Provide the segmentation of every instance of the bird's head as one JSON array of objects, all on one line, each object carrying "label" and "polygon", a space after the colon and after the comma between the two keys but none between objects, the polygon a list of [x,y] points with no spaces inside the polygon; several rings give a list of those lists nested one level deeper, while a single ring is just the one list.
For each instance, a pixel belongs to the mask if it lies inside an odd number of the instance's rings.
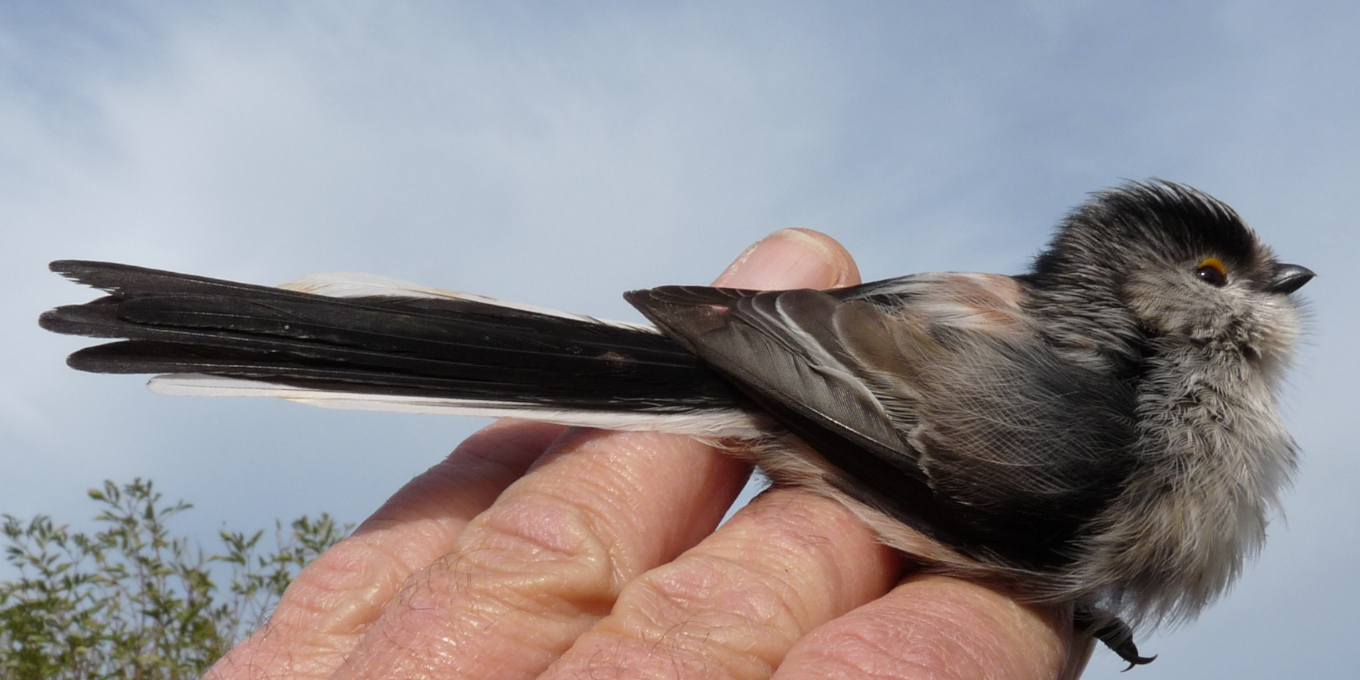
[{"label": "bird's head", "polygon": [[1280,262],[1230,206],[1195,189],[1159,180],[1145,183],[1132,183],[1099,193],[1070,214],[1047,249],[1037,258],[1031,279],[1047,298],[1069,308],[1085,327],[1105,320],[1113,326],[1135,324],[1141,334],[1242,356],[1273,366],[1286,364],[1299,333],[1299,309],[1292,295],[1315,275],[1305,267]]}]

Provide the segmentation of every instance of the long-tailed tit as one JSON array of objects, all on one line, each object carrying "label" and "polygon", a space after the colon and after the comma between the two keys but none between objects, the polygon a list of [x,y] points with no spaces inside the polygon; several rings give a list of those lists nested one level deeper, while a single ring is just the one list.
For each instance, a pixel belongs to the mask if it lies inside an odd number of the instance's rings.
[{"label": "long-tailed tit", "polygon": [[836,498],[922,568],[997,585],[1029,601],[1072,603],[1078,624],[1133,664],[1142,663],[1129,626],[1192,617],[1225,589],[1264,540],[1266,521],[1295,462],[1296,448],[1276,413],[1276,390],[1300,330],[1294,293],[1315,275],[1304,267],[1280,263],[1228,205],[1188,187],[1155,180],[1104,191],[1070,214],[1027,274],[922,273],[836,290],[754,291],[672,285],[625,295],[656,327],[610,322],[368,276],[320,274],[275,289],[95,261],[54,261],[52,271],[109,293],[91,303],[49,310],[40,321],[50,331],[124,340],[83,349],[69,357],[71,367],[96,373],[157,373],[152,390],[175,395],[272,396],[327,407],[520,417],[601,428],[658,430],[706,437],[757,463],[772,480]]}]

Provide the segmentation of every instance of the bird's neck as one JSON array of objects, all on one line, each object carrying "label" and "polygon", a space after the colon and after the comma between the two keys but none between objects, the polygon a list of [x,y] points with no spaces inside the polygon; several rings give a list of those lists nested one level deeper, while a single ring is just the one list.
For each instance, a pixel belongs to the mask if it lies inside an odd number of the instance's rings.
[{"label": "bird's neck", "polygon": [[1036,323],[1036,328],[1054,350],[1074,363],[1102,372],[1126,375],[1136,371],[1145,352],[1145,336],[1137,322],[1119,301],[1115,291],[1094,291],[1088,286],[1071,287],[1052,286],[1043,288],[1030,287],[1022,304]]}]

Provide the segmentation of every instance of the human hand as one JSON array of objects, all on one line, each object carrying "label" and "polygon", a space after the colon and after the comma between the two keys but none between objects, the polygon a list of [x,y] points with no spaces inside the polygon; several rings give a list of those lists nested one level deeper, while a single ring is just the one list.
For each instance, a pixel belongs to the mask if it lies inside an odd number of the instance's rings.
[{"label": "human hand", "polygon": [[[348,538],[299,573],[266,625],[224,656],[206,676],[213,680],[280,678],[530,678],[534,677],[707,678],[831,678],[1049,678],[1079,675],[1090,641],[1073,646],[1069,610],[1021,605],[1000,593],[954,578],[902,573],[901,562],[839,503],[794,489],[769,489],[720,528],[716,527],[750,472],[742,463],[686,437],[646,433],[615,433],[506,420],[481,430],[441,462],[406,485]],[[856,265],[840,245],[820,233],[779,231],[747,251],[717,280],[717,285],[748,288],[835,287],[858,283]]]}]

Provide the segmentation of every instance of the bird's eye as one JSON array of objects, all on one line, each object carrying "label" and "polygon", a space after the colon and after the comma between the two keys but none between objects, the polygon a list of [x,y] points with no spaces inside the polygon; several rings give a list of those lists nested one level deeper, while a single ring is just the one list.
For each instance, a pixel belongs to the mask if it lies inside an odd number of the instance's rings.
[{"label": "bird's eye", "polygon": [[1216,287],[1221,287],[1227,284],[1227,272],[1222,262],[1218,258],[1211,257],[1205,259],[1199,263],[1195,272],[1198,278]]}]

